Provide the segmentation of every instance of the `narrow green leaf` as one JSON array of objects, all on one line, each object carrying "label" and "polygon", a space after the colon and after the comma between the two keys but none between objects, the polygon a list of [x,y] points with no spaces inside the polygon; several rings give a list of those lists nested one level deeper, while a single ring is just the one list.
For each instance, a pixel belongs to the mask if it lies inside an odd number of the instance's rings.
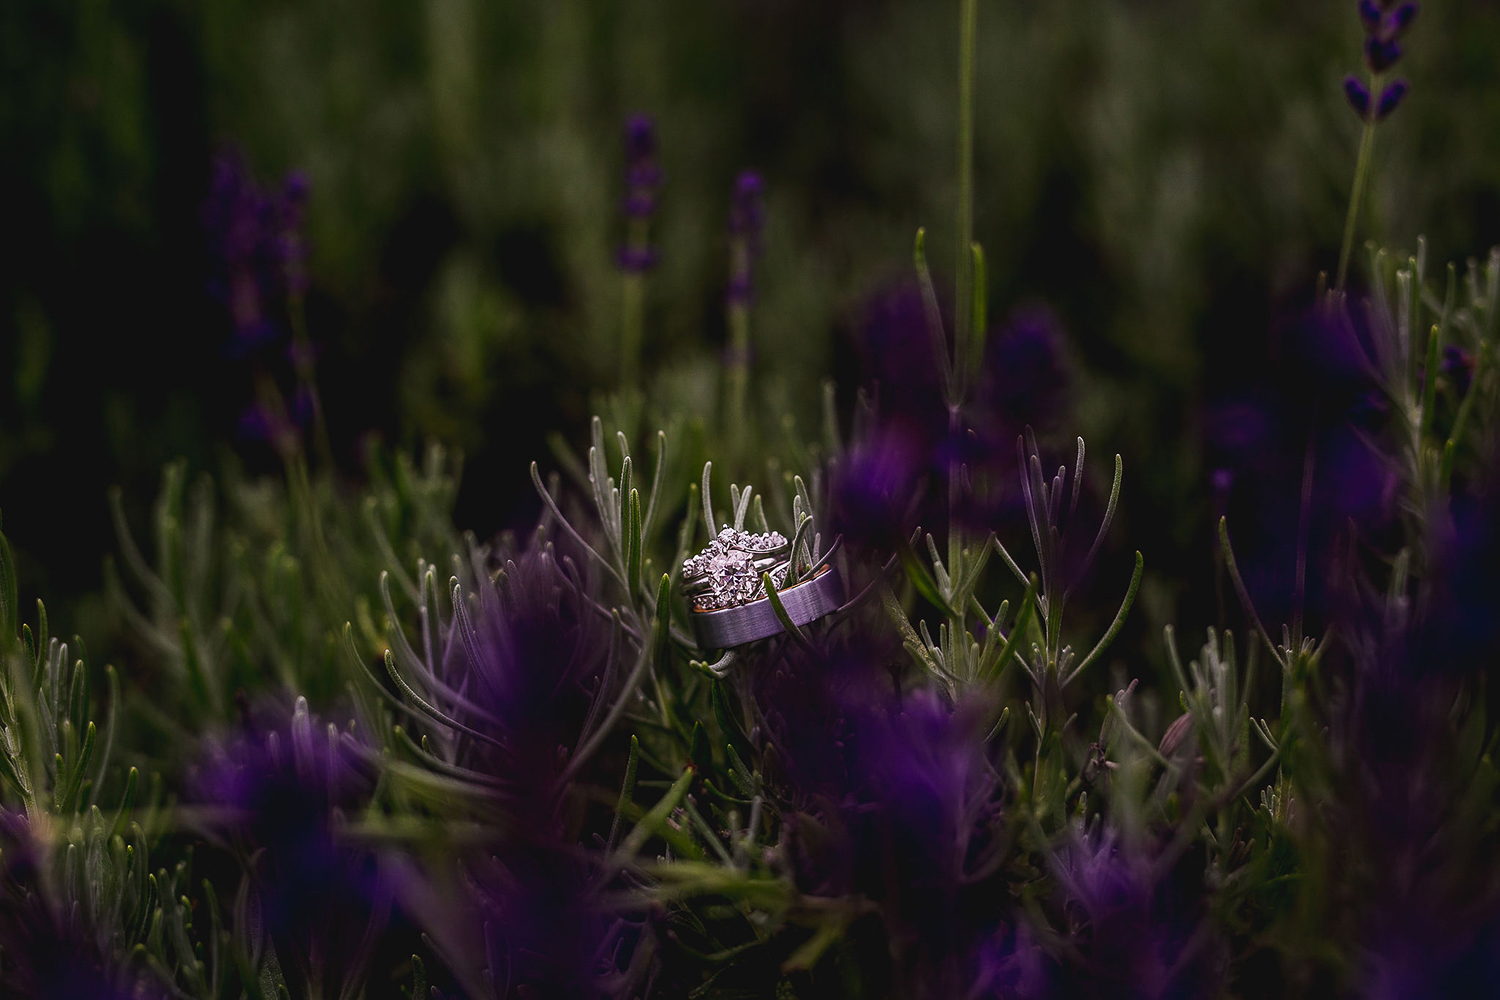
[{"label": "narrow green leaf", "polygon": [[700,492],[704,522],[710,539],[716,535],[717,527],[712,509],[711,486],[711,475],[712,465],[711,461],[706,461],[702,473]]},{"label": "narrow green leaf", "polygon": [[627,548],[626,571],[627,587],[632,596],[640,578],[643,526],[639,490],[632,489],[629,494],[626,536]]},{"label": "narrow green leaf", "polygon": [[694,770],[688,767],[666,793],[643,817],[631,831],[614,856],[615,867],[625,864],[638,853],[653,833],[662,833],[668,829],[666,821],[685,795],[694,777]]},{"label": "narrow green leaf", "polygon": [[994,655],[993,660],[989,662],[982,661],[977,672],[982,681],[988,682],[999,676],[1014,656],[1021,640],[1034,614],[1039,581],[1037,574],[1032,574],[1027,584],[1027,588],[1019,606],[1016,619],[1004,644]]},{"label": "narrow green leaf", "polygon": [[732,743],[726,743],[726,757],[731,778],[746,797],[753,797],[756,793],[756,784],[753,772],[745,763],[741,755]]},{"label": "narrow green leaf", "polygon": [[712,752],[706,729],[701,720],[695,720],[689,747],[691,760],[701,774],[709,774],[713,769]]},{"label": "narrow green leaf", "polygon": [[606,847],[606,853],[612,851],[617,840],[622,823],[623,814],[633,801],[637,781],[640,750],[638,739],[633,733],[630,740],[630,749],[624,779],[614,815]]},{"label": "narrow green leaf", "polygon": [[710,697],[716,723],[728,742],[743,754],[748,752],[749,740],[742,728],[731,712],[723,682],[716,679],[710,686]]},{"label": "narrow green leaf", "polygon": [[1061,681],[1061,685],[1065,685],[1078,676],[1105,651],[1121,629],[1137,594],[1143,571],[1144,560],[1142,554],[1137,550],[1133,573],[1127,592],[1114,620],[1104,636],[1099,641],[1091,652]]},{"label": "narrow green leaf", "polygon": [[420,956],[412,954],[413,974],[413,984],[411,994],[412,1000],[429,1000],[430,993],[427,981],[425,966]]},{"label": "narrow green leaf", "polygon": [[904,542],[898,549],[898,556],[908,578],[921,596],[941,611],[945,617],[954,618],[958,617],[943,595],[936,582],[921,563],[911,545]]},{"label": "narrow green leaf", "polygon": [[971,312],[972,318],[971,335],[973,346],[969,356],[971,378],[978,372],[983,363],[987,326],[987,273],[985,255],[981,245],[976,241],[969,245],[972,263]]},{"label": "narrow green leaf", "polygon": [[808,650],[812,649],[811,644],[799,627],[792,621],[781,600],[771,580],[769,573],[762,573],[762,584],[776,616],[789,636],[800,646]]},{"label": "narrow green leaf", "polygon": [[951,402],[953,390],[952,379],[952,362],[950,358],[939,305],[925,253],[925,228],[918,228],[914,242],[913,257],[924,308],[925,322],[941,379],[944,402]]}]

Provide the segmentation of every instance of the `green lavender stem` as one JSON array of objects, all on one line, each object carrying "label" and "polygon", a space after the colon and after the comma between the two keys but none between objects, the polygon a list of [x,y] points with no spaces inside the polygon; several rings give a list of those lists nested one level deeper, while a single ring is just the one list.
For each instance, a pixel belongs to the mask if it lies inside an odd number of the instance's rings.
[{"label": "green lavender stem", "polygon": [[[1351,253],[1358,216],[1370,167],[1375,127],[1375,116],[1373,106],[1365,117],[1343,235],[1335,285],[1335,292],[1343,292],[1346,281],[1348,264]],[[1371,76],[1370,91],[1372,101],[1378,100],[1380,81],[1380,74],[1375,74]]]},{"label": "green lavender stem", "polygon": [[[973,110],[974,74],[978,0],[961,0],[959,79],[957,237],[955,259],[955,316],[953,397],[949,400],[950,435],[956,444],[963,432],[961,411],[968,387],[973,318],[969,307],[972,299],[973,187]],[[963,539],[957,516],[961,489],[959,459],[955,453],[950,459],[948,473],[948,572],[951,580],[961,579],[963,568]],[[954,622],[957,637],[962,637],[964,609],[960,608],[958,621]]]},{"label": "green lavender stem", "polygon": [[[620,385],[626,389],[637,388],[644,326],[645,274],[636,271],[628,271],[623,275],[622,290],[622,319],[619,364]],[[649,221],[639,218],[630,220],[629,245],[632,252],[643,256],[649,248]]]}]

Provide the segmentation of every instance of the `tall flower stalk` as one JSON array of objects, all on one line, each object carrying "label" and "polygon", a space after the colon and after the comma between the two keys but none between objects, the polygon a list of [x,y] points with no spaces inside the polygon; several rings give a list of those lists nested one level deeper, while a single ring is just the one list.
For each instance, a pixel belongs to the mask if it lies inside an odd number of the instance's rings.
[{"label": "tall flower stalk", "polygon": [[726,436],[737,455],[742,451],[749,417],[747,403],[750,364],[752,351],[750,336],[750,308],[754,298],[753,263],[760,250],[761,233],[764,227],[764,181],[758,172],[746,170],[737,177],[733,189],[729,221],[730,243],[730,276],[726,299],[726,315],[729,332],[726,365],[728,407]]},{"label": "tall flower stalk", "polygon": [[1336,293],[1344,290],[1354,236],[1371,166],[1375,127],[1398,107],[1409,88],[1405,80],[1397,79],[1382,87],[1383,81],[1403,53],[1399,40],[1416,16],[1418,8],[1414,1],[1395,4],[1390,0],[1360,0],[1359,13],[1365,32],[1364,58],[1368,75],[1368,85],[1352,74],[1345,78],[1344,87],[1346,98],[1363,123],[1354,176],[1346,218],[1335,285]]},{"label": "tall flower stalk", "polygon": [[649,115],[636,114],[627,121],[624,136],[626,159],[625,179],[626,191],[622,204],[627,226],[626,240],[620,247],[617,262],[622,275],[622,316],[619,377],[621,385],[627,389],[635,388],[638,382],[643,335],[646,277],[657,261],[657,254],[650,241],[651,227],[657,208],[657,198],[662,178],[661,171],[656,161],[657,137],[655,123]]}]

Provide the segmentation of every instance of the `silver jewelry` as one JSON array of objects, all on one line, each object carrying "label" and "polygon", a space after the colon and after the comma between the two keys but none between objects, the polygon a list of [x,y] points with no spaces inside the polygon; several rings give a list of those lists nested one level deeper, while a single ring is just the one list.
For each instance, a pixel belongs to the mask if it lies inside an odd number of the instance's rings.
[{"label": "silver jewelry", "polygon": [[[718,610],[703,611],[695,607],[689,616],[700,646],[705,649],[725,649],[781,634],[784,629],[769,599],[763,596],[756,600]],[[798,626],[805,625],[834,611],[841,605],[842,587],[837,571],[831,566],[824,566],[814,577],[784,590],[778,589],[777,595],[792,622]]]},{"label": "silver jewelry", "polygon": [[789,563],[789,541],[777,531],[754,534],[725,526],[706,548],[684,562],[682,582],[685,594],[693,599],[694,611],[711,611],[736,607],[765,597],[761,574],[770,573],[773,582],[778,588],[785,579]]}]

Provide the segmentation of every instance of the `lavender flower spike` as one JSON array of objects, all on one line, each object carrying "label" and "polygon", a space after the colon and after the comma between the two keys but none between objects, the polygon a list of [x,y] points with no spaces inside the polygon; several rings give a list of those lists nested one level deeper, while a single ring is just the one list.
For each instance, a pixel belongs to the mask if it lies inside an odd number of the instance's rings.
[{"label": "lavender flower spike", "polygon": [[1376,112],[1376,120],[1382,120],[1394,112],[1406,95],[1409,88],[1407,82],[1403,79],[1398,79],[1389,84],[1383,91],[1379,100]]},{"label": "lavender flower spike", "polygon": [[1370,103],[1370,95],[1367,87],[1354,75],[1350,74],[1345,77],[1343,84],[1346,99],[1353,110],[1363,119],[1368,116]]}]

